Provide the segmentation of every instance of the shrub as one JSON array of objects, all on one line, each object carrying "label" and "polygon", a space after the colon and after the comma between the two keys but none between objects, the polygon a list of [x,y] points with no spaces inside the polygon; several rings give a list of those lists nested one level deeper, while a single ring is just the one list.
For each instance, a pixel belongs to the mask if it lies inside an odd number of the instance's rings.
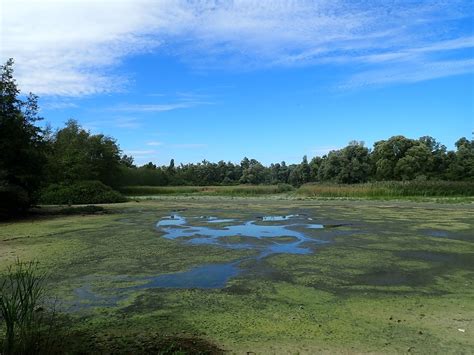
[{"label": "shrub", "polygon": [[112,203],[125,202],[127,199],[118,192],[98,181],[79,181],[69,185],[63,184],[54,184],[49,186],[41,191],[39,199],[39,202],[43,204],[85,204]]},{"label": "shrub", "polygon": [[0,181],[0,216],[5,215],[13,214],[21,212],[25,210],[29,207],[30,203],[30,198],[28,193],[26,190],[19,186]]}]

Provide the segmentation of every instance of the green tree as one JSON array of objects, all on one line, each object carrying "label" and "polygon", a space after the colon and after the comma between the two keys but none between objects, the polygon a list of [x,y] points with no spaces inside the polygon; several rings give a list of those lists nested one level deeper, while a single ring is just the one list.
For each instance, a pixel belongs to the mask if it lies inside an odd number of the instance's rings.
[{"label": "green tree", "polygon": [[309,165],[308,162],[306,154],[302,159],[301,163],[295,166],[295,167],[291,172],[289,176],[289,182],[294,186],[301,186],[301,185],[310,181],[311,170]]},{"label": "green tree", "polygon": [[45,145],[43,131],[34,124],[41,119],[38,115],[37,96],[30,94],[24,101],[20,97],[20,93],[13,75],[13,69],[14,63],[13,59],[9,59],[0,69],[1,73],[0,86],[0,210],[9,213],[22,211],[29,207],[35,200],[35,195],[41,184],[43,177],[45,157],[44,153]]},{"label": "green tree", "polygon": [[424,136],[419,138],[419,142],[427,147],[431,154],[431,171],[426,171],[427,176],[430,178],[441,179],[447,179],[448,159],[447,148],[432,137],[428,136]]},{"label": "green tree", "polygon": [[420,143],[418,143],[407,150],[403,158],[399,159],[396,165],[394,170],[395,176],[399,177],[402,180],[412,180],[418,178],[422,178],[426,179],[431,172],[434,164],[433,157],[427,145]]},{"label": "green tree", "polygon": [[267,170],[261,163],[254,159],[249,160],[245,157],[241,165],[242,167],[249,166],[243,170],[242,175],[239,182],[246,184],[260,184],[268,182],[267,175],[268,177]]},{"label": "green tree", "polygon": [[120,164],[128,168],[133,168],[137,167],[134,165],[134,158],[131,156],[129,156],[125,154],[121,156],[120,160]]},{"label": "green tree", "polygon": [[379,141],[374,144],[374,149],[371,155],[375,170],[375,176],[377,180],[399,180],[403,177],[400,174],[404,171],[401,169],[396,170],[396,167],[399,160],[403,158],[408,150],[416,144],[416,140],[409,139],[403,136],[395,136],[385,140]]},{"label": "green tree", "polygon": [[455,154],[451,155],[451,159],[448,170],[448,175],[450,179],[455,180],[474,180],[474,140],[468,140],[467,138],[463,137],[456,142],[455,145],[457,149]]},{"label": "green tree", "polygon": [[322,181],[330,181],[338,183],[346,183],[348,184],[366,182],[369,178],[371,169],[370,160],[369,149],[365,147],[363,142],[352,141],[344,148],[340,150],[331,151],[325,158],[321,160],[320,166],[318,172],[318,179]]},{"label": "green tree", "polygon": [[122,170],[120,169],[121,161],[120,150],[115,140],[102,134],[93,135],[81,127],[77,121],[71,119],[67,122],[65,127],[57,131],[53,136],[51,142],[51,149],[48,158],[48,170],[50,174],[49,181],[57,183],[68,183],[85,180],[98,180],[109,186],[113,186],[117,185],[118,179]]},{"label": "green tree", "polygon": [[310,168],[310,181],[314,182],[317,181],[318,181],[318,172],[323,160],[323,158],[319,157],[314,157],[310,162],[309,164]]}]

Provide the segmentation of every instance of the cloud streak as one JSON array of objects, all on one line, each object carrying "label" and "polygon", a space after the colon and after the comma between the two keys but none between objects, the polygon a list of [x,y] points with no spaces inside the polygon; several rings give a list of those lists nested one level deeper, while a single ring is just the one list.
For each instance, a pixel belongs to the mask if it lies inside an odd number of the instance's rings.
[{"label": "cloud streak", "polygon": [[[80,96],[122,91],[131,85],[129,74],[120,71],[122,61],[133,55],[159,51],[176,57],[193,67],[208,70],[222,69],[245,70],[271,66],[317,66],[334,65],[349,66],[355,72],[348,80],[346,87],[396,82],[391,77],[397,74],[397,82],[411,82],[473,72],[469,60],[472,55],[473,41],[473,37],[459,37],[457,29],[471,22],[474,6],[471,1],[443,0],[422,2],[400,1],[324,0],[315,1],[273,0],[248,1],[244,0],[104,0],[100,1],[84,0],[3,0],[2,4],[1,59],[16,57],[20,87],[25,91],[33,91],[41,95]],[[177,108],[171,104],[140,107],[144,111],[157,112]],[[382,74],[378,80],[360,77]],[[459,54],[455,60],[450,57],[453,51]],[[353,69],[353,63],[359,64],[362,68]],[[408,70],[411,64],[418,70]]]},{"label": "cloud streak", "polygon": [[179,103],[157,104],[130,104],[120,105],[109,109],[113,111],[118,111],[140,113],[153,113],[171,111],[178,109],[190,108],[199,104],[201,104],[197,102],[177,102]]}]

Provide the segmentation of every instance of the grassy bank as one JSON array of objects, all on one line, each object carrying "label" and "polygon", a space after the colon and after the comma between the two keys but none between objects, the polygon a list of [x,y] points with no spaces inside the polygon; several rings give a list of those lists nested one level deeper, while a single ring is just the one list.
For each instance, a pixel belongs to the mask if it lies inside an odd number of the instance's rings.
[{"label": "grassy bank", "polygon": [[406,199],[429,198],[474,198],[474,182],[423,181],[393,182],[379,182],[349,185],[343,184],[326,184],[314,183],[306,184],[297,189],[285,184],[275,185],[247,185],[225,186],[129,186],[119,189],[124,194],[130,196],[189,195],[222,196],[244,196],[287,195],[291,196],[315,198],[357,198],[380,199]]},{"label": "grassy bank", "polygon": [[235,196],[252,196],[278,194],[291,191],[294,189],[289,185],[281,184],[279,185],[247,185],[225,186],[129,186],[121,188],[120,191],[124,194],[130,196],[171,195],[189,194],[210,195]]},{"label": "grassy bank", "polygon": [[425,181],[406,181],[404,182],[393,181],[389,182],[379,182],[349,185],[341,184],[305,184],[297,190],[298,195],[313,197],[345,197],[368,198],[392,198],[415,197],[470,197],[474,196],[474,182]]}]

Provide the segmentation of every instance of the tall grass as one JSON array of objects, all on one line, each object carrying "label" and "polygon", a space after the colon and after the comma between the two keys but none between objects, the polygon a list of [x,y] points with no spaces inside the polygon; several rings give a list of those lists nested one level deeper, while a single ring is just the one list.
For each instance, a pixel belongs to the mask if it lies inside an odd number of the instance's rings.
[{"label": "tall grass", "polygon": [[467,197],[474,196],[474,182],[428,181],[390,181],[388,182],[379,182],[349,185],[345,184],[306,184],[300,187],[297,192],[300,195],[312,197],[350,197],[373,198],[388,198],[411,197]]},{"label": "tall grass", "polygon": [[246,185],[224,186],[154,186],[129,186],[121,188],[120,191],[124,194],[131,196],[167,195],[191,194],[208,195],[241,196],[247,196],[266,195],[277,194],[294,190],[292,186],[285,184],[280,184],[278,185]]},{"label": "tall grass", "polygon": [[0,284],[0,315],[4,323],[5,335],[3,342],[3,354],[30,354],[47,353],[52,343],[53,335],[52,328],[54,316],[46,319],[43,305],[45,301],[45,294],[44,281],[46,277],[45,273],[39,271],[37,262],[24,263],[18,260],[15,264],[9,267],[5,275],[3,275]]},{"label": "tall grass", "polygon": [[173,195],[206,195],[239,196],[253,196],[279,194],[295,191],[298,195],[312,197],[343,197],[366,198],[390,198],[413,197],[469,197],[474,196],[474,182],[438,181],[389,181],[387,182],[378,182],[359,184],[350,184],[310,183],[302,186],[296,190],[291,186],[286,184],[274,185],[246,185],[224,186],[130,186],[121,188],[121,192],[127,195],[132,196]]}]

